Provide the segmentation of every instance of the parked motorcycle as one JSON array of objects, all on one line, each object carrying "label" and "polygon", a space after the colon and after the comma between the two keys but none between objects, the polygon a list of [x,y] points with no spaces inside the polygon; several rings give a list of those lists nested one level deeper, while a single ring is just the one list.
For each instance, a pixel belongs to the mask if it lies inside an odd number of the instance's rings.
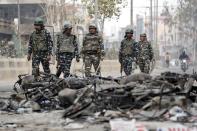
[{"label": "parked motorcycle", "polygon": [[184,60],[181,60],[181,68],[183,72],[187,72],[186,71],[188,68],[188,63],[186,59],[182,59]]}]

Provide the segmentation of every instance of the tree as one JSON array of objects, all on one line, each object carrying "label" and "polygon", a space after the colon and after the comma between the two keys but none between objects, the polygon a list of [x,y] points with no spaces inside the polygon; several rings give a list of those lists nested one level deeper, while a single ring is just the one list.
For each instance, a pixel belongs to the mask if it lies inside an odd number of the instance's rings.
[{"label": "tree", "polygon": [[[178,0],[179,7],[178,5],[176,9],[175,8],[176,12],[173,12],[175,13],[170,12],[170,9],[166,2],[164,5],[164,8],[162,13],[161,16],[165,16],[164,23],[166,25],[170,28],[177,26],[178,30],[182,32],[183,34],[190,34],[188,33],[192,30],[196,30],[197,23],[195,22],[193,22],[197,20],[197,14],[196,16],[197,10],[197,1],[195,0]],[[191,36],[189,35],[186,37]]]},{"label": "tree", "polygon": [[195,41],[196,34],[197,30],[197,22],[196,24],[197,18],[197,1],[195,0],[179,0],[179,5],[181,5],[177,7],[177,13],[175,15],[175,21],[178,21],[178,28],[180,32],[181,30],[182,34],[184,34],[186,39],[192,40]]},{"label": "tree", "polygon": [[66,17],[65,12],[65,4],[66,4],[65,0],[58,0],[60,1],[54,0],[42,0],[43,4],[40,4],[40,6],[42,9],[44,13],[44,17],[46,18],[46,24],[54,26],[55,25],[60,27],[58,28],[61,28],[64,20],[65,20]]},{"label": "tree", "polygon": [[[197,1],[195,0],[179,0],[179,5],[181,6],[177,8],[177,17],[176,17],[179,22],[179,30],[181,31],[188,43],[192,43],[192,46],[189,46],[188,48],[190,47],[190,51],[193,51],[193,57],[194,63],[196,60],[196,59],[197,41],[197,37],[196,39],[197,31]],[[183,38],[182,36],[181,38]]]},{"label": "tree", "polygon": [[161,15],[164,19],[163,20],[164,25],[167,25],[169,27],[169,31],[171,31],[173,26],[174,26],[175,22],[173,17],[173,13],[171,8],[170,7],[167,2],[164,2],[163,6],[165,7],[163,9]]},{"label": "tree", "polygon": [[[103,32],[104,27],[104,23],[106,19],[106,18],[110,18],[114,17],[118,19],[120,15],[121,11],[121,9],[125,7],[127,3],[127,1],[125,0],[98,0],[98,17],[97,15],[99,22],[99,24],[101,28],[101,32]],[[95,8],[96,10],[95,1],[93,0],[82,0],[82,4],[83,2],[86,7],[87,7],[88,11],[88,12],[90,16],[95,18]]]},{"label": "tree", "polygon": [[166,17],[171,19],[167,19],[166,24],[167,26],[175,28],[177,33],[176,35],[179,40],[178,41],[180,45],[183,48],[185,48],[190,51],[188,52],[193,52],[194,59],[195,59],[196,53],[197,43],[196,44],[197,38],[196,40],[197,30],[197,1],[195,0],[178,0],[178,5],[175,9],[175,12],[173,13],[167,13],[170,11],[167,8],[167,6],[164,6],[164,10],[163,15],[171,17]]}]

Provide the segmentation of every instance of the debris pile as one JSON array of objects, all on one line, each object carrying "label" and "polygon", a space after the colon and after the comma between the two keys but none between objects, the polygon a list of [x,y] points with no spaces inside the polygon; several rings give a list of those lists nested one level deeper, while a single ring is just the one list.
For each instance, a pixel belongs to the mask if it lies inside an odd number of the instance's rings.
[{"label": "debris pile", "polygon": [[127,77],[118,78],[95,76],[88,78],[82,78],[75,76],[70,77],[66,79],[57,78],[55,75],[42,73],[39,80],[35,81],[33,76],[25,75],[20,75],[18,80],[13,88],[16,92],[16,94],[11,95],[10,99],[6,101],[0,100],[0,110],[9,111],[16,111],[16,113],[28,113],[34,111],[65,109],[63,116],[65,118],[86,118],[86,119],[91,117],[95,122],[108,121],[113,118],[118,118],[123,117],[129,119],[135,119],[144,121],[153,120],[169,121],[190,122],[197,122],[197,105],[196,101],[197,97],[197,84],[196,86],[197,75],[181,74],[166,72],[154,78],[147,74],[139,73],[141,74],[134,74]]}]

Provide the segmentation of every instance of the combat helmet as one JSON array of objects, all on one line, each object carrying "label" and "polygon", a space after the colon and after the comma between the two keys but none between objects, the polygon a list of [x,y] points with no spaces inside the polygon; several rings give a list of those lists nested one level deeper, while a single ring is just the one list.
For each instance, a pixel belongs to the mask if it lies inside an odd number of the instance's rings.
[{"label": "combat helmet", "polygon": [[146,37],[146,33],[142,33],[141,35],[140,33],[140,37]]},{"label": "combat helmet", "polygon": [[89,25],[89,29],[91,29],[92,28],[97,29],[97,28],[96,24],[92,23]]},{"label": "combat helmet", "polygon": [[44,24],[44,22],[42,18],[38,17],[37,17],[34,22],[34,25],[43,26]]},{"label": "combat helmet", "polygon": [[133,34],[133,29],[126,29],[125,33],[129,33]]},{"label": "combat helmet", "polygon": [[72,27],[71,23],[67,21],[65,21],[63,27],[65,29],[71,29]]}]

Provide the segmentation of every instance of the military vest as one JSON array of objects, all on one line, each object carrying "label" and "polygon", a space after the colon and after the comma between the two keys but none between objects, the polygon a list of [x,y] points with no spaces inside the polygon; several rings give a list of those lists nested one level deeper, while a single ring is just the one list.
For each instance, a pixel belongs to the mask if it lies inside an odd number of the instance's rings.
[{"label": "military vest", "polygon": [[43,29],[40,33],[36,33],[36,31],[34,31],[32,35],[33,43],[33,52],[43,51],[47,51],[48,50],[47,45],[46,31],[44,30]]},{"label": "military vest", "polygon": [[89,51],[93,51],[97,52],[97,53],[101,51],[101,44],[102,40],[101,36],[97,35],[98,34],[95,35],[87,34],[84,39],[83,47],[83,51],[86,51],[84,52]]},{"label": "military vest", "polygon": [[139,48],[139,57],[145,59],[149,59],[150,53],[150,48],[149,50],[150,43],[148,41],[144,42],[139,41],[141,42],[138,43],[139,45],[138,44]]},{"label": "military vest", "polygon": [[134,51],[133,53],[135,46],[134,48],[135,41],[134,40],[130,40],[124,39],[122,42],[122,54],[125,55],[133,55]]},{"label": "military vest", "polygon": [[58,37],[59,41],[58,39],[60,45],[59,48],[59,52],[62,53],[60,52],[65,52],[74,53],[75,49],[74,40],[75,42],[76,36],[73,35],[67,36],[63,34],[60,34]]}]

